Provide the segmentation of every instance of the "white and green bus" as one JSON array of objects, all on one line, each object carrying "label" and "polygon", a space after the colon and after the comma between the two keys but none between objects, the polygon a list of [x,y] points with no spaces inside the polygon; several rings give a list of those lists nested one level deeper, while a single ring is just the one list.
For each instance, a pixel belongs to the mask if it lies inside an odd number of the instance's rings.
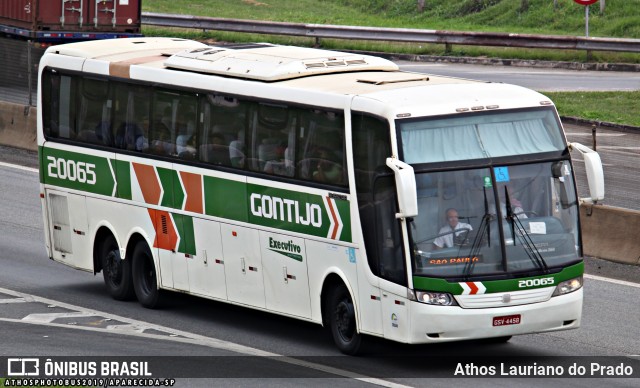
[{"label": "white and green bus", "polygon": [[599,156],[585,147],[567,143],[554,105],[545,96],[521,87],[400,71],[395,63],[372,56],[265,44],[210,46],[194,41],[166,38],[137,38],[68,44],[49,48],[40,63],[38,134],[41,192],[47,249],[50,259],[94,274],[102,272],[108,292],[117,300],[137,298],[144,307],[157,307],[165,291],[177,291],[318,323],[329,328],[340,351],[355,354],[365,336],[375,336],[405,343],[432,343],[483,338],[507,341],[512,335],[578,328],[581,319],[583,263],[577,192],[569,150],[579,148],[586,162],[592,200],[601,200],[604,190]]}]

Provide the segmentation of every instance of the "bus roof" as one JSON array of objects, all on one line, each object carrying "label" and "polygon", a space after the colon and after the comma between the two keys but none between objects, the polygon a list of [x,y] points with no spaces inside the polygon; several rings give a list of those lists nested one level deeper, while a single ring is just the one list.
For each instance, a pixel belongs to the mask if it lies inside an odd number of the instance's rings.
[{"label": "bus roof", "polygon": [[[227,81],[236,79],[242,82],[256,82],[286,89],[326,94],[351,95],[362,95],[397,108],[421,105],[431,104],[435,106],[458,104],[465,107],[485,104],[499,104],[502,109],[538,105],[542,99],[549,100],[536,92],[517,86],[493,83],[489,86],[487,82],[401,71],[393,62],[375,56],[345,53],[320,49],[264,44],[246,44],[223,46],[210,46],[196,41],[172,38],[131,38],[114,40],[85,42],[54,46],[48,49],[47,53],[84,58],[86,62],[83,68],[110,75],[134,79],[151,80],[179,85],[179,78],[170,76],[167,72],[178,74],[190,73],[190,81],[183,86],[196,84],[206,88],[208,77],[221,75]],[[99,62],[102,66],[88,66]]]}]

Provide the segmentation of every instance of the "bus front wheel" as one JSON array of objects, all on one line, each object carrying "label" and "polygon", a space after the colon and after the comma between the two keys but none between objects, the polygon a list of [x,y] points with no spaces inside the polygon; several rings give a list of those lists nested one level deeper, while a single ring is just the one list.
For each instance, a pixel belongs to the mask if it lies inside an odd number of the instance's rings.
[{"label": "bus front wheel", "polygon": [[327,303],[329,318],[328,322],[335,344],[342,353],[350,355],[356,355],[360,350],[362,342],[362,335],[357,332],[355,309],[352,299],[348,290],[345,285],[339,285],[332,290]]},{"label": "bus front wheel", "polygon": [[147,245],[144,241],[139,241],[134,248],[132,257],[133,261],[133,283],[136,296],[141,305],[147,308],[156,308],[160,306],[160,299],[161,293],[158,287],[157,276],[153,257]]},{"label": "bus front wheel", "polygon": [[119,248],[113,236],[109,236],[103,242],[100,255],[102,263],[102,269],[104,281],[109,294],[116,300],[129,300],[134,296],[133,292],[131,270],[131,260],[122,260]]}]

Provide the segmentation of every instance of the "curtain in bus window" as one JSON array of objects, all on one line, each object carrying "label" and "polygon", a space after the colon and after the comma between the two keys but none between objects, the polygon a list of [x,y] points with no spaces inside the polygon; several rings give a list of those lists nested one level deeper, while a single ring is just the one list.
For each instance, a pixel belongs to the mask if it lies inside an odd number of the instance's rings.
[{"label": "curtain in bus window", "polygon": [[[481,158],[485,157],[482,146],[478,140],[475,125],[460,125],[454,126],[448,125],[444,125],[440,127],[425,127],[426,122],[416,122],[412,123],[403,124],[402,131],[402,139],[404,150],[404,160],[408,163],[427,163]],[[447,123],[440,121],[441,125]]]},{"label": "curtain in bus window", "polygon": [[68,139],[75,136],[75,120],[74,115],[75,91],[73,79],[68,76],[54,77],[51,78],[54,83],[52,87],[52,95],[54,104],[52,107],[52,132],[56,133],[58,137]]},{"label": "curtain in bus window", "polygon": [[398,126],[400,130],[405,162],[414,164],[452,161],[537,153],[555,151],[561,151],[564,147],[562,132],[555,118],[553,109],[538,109],[527,111],[470,114],[433,119],[413,119],[409,121],[399,121]]},{"label": "curtain in bus window", "polygon": [[557,148],[544,125],[543,121],[538,119],[511,122],[484,124],[478,124],[478,130],[483,144],[488,154],[492,157],[497,157],[516,154],[523,154],[555,151]]}]

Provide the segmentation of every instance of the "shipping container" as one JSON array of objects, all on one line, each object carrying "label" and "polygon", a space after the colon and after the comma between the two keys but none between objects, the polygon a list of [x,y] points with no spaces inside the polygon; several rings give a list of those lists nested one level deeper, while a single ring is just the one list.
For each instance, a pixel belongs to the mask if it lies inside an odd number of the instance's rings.
[{"label": "shipping container", "polygon": [[0,32],[11,35],[23,36],[32,39],[46,41],[99,39],[123,36],[140,36],[140,24],[141,0],[0,0]]}]

